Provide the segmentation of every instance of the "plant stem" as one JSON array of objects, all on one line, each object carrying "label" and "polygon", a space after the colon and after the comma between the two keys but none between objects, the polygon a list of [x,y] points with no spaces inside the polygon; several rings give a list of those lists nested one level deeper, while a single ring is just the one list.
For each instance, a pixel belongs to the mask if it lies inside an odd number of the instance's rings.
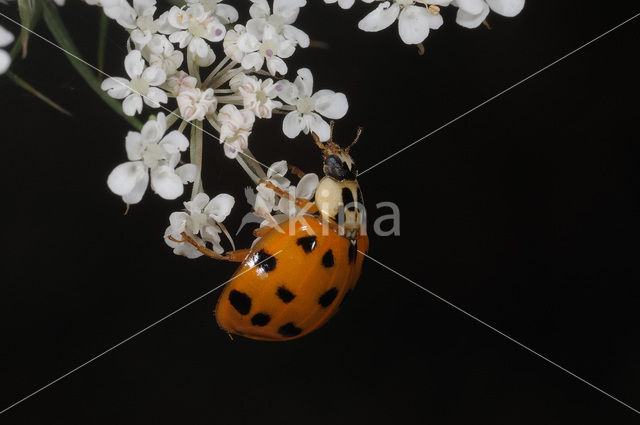
[{"label": "plant stem", "polygon": [[202,129],[203,121],[195,121],[191,126],[190,155],[190,162],[195,165],[196,165],[197,169],[196,177],[193,183],[192,189],[191,200],[193,200],[198,193],[203,192],[202,181],[202,164],[203,142],[203,131]]}]

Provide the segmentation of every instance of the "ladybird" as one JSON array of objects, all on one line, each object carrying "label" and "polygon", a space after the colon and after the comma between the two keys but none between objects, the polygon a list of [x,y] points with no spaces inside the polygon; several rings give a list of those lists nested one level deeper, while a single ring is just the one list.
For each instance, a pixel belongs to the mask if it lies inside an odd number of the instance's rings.
[{"label": "ladybird", "polygon": [[[260,228],[254,234],[261,236],[250,250],[240,250],[221,255],[208,250],[183,233],[184,241],[192,244],[202,252],[214,258],[242,262],[219,297],[215,311],[216,322],[226,332],[257,340],[282,341],[301,337],[321,327],[336,313],[345,299],[353,290],[360,276],[364,254],[368,252],[369,242],[365,229],[362,194],[357,181],[357,171],[349,152],[360,136],[361,128],[350,146],[344,150],[333,141],[333,122],[329,142],[322,142],[312,133],[316,143],[322,150],[324,176],[317,187],[314,200],[295,199],[296,205],[308,213],[288,219],[276,228]],[[288,193],[281,190],[270,182],[262,181],[281,196],[289,197]]]}]

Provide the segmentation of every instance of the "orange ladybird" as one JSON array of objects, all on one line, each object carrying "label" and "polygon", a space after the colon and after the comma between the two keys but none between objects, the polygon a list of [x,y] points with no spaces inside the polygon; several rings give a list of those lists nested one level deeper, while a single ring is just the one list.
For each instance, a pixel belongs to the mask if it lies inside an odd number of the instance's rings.
[{"label": "orange ladybird", "polygon": [[[314,133],[315,143],[323,150],[325,176],[319,182],[313,202],[305,199],[295,199],[296,205],[308,213],[283,222],[276,228],[262,228],[255,232],[262,236],[250,250],[240,250],[221,255],[208,250],[183,233],[184,241],[192,244],[205,254],[218,259],[242,262],[219,298],[215,312],[216,319],[220,327],[227,332],[258,340],[282,341],[301,337],[319,328],[336,313],[347,295],[354,289],[360,275],[364,256],[368,251],[369,241],[365,231],[362,194],[356,179],[357,172],[349,152],[360,136],[360,129],[354,141],[346,150],[341,148],[331,140],[323,144]],[[262,181],[279,195],[289,198],[289,194],[281,190],[271,183]]]}]

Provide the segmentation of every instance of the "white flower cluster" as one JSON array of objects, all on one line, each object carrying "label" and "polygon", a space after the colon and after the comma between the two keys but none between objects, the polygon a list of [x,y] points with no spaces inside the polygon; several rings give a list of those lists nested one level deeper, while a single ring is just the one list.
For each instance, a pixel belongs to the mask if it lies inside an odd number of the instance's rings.
[{"label": "white flower cluster", "polygon": [[[294,82],[283,80],[274,81],[276,76],[287,74],[288,68],[284,59],[291,57],[297,47],[308,47],[309,36],[293,25],[306,0],[274,0],[272,9],[266,0],[251,0],[250,18],[245,25],[237,24],[227,32],[225,25],[235,24],[239,16],[236,9],[218,0],[187,0],[187,5],[181,8],[175,6],[156,17],[156,0],[133,0],[133,6],[126,0],[103,0],[99,3],[107,15],[128,31],[131,49],[123,61],[127,78],[113,77],[104,80],[101,87],[112,97],[123,100],[122,106],[125,114],[133,116],[141,113],[144,106],[165,109],[171,98],[175,98],[181,119],[189,122],[207,120],[219,134],[219,139],[227,156],[233,159],[248,147],[248,138],[256,118],[269,119],[275,109],[286,114],[282,132],[292,139],[302,132],[316,131],[324,141],[328,138],[328,125],[319,115],[336,120],[346,114],[348,107],[345,95],[324,89],[313,95],[307,92],[311,89],[312,79],[309,69],[302,69]],[[217,58],[213,47],[219,41],[224,55],[205,79],[200,77],[200,68],[212,66]],[[255,74],[269,73],[273,78],[260,79]],[[186,63],[186,69],[179,69]]]},{"label": "white flower cluster", "polygon": [[[178,242],[185,236],[222,254],[220,233],[228,234],[221,223],[231,211],[235,201],[230,195],[220,194],[212,199],[200,189],[201,161],[194,160],[197,150],[195,132],[202,141],[203,124],[207,123],[213,128],[226,156],[233,159],[248,150],[250,136],[256,120],[283,116],[282,129],[285,136],[293,139],[301,133],[315,132],[323,141],[329,139],[329,125],[326,120],[342,118],[348,111],[346,95],[327,89],[313,91],[313,76],[308,68],[299,69],[292,82],[284,78],[290,70],[285,61],[298,49],[310,46],[309,36],[294,25],[301,8],[306,5],[306,0],[250,0],[249,17],[245,24],[238,23],[239,11],[220,0],[187,0],[184,7],[172,6],[162,13],[157,10],[156,0],[85,0],[89,4],[101,6],[105,13],[129,33],[124,68],[126,75],[106,78],[100,87],[112,97],[121,100],[123,113],[130,116],[142,114],[145,108],[166,110],[150,118],[139,132],[129,131],[125,141],[128,161],[117,166],[108,177],[107,186],[128,204],[140,203],[148,187],[164,199],[176,199],[184,193],[184,184],[194,182],[191,200],[184,203],[186,210],[172,213],[164,239],[177,253],[193,259],[203,254],[192,245]],[[261,184],[257,188],[254,208],[266,225],[301,212],[294,203]],[[315,174],[305,175],[296,188],[284,175],[287,171],[286,161],[281,161],[268,168],[264,176],[293,197],[311,199],[319,182]],[[182,155],[189,150],[193,163],[182,163]],[[192,127],[191,142],[183,133],[189,122]],[[178,128],[171,130],[175,122]]]},{"label": "white flower cluster", "polygon": [[[405,44],[418,44],[423,42],[429,34],[431,29],[438,29],[443,23],[443,19],[440,13],[440,7],[453,6],[458,8],[456,22],[463,27],[476,28],[486,19],[491,10],[503,16],[512,17],[520,13],[524,6],[525,0],[361,0],[366,3],[378,3],[377,7],[362,19],[357,25],[361,30],[369,32],[376,32],[391,26],[397,19],[400,37]],[[343,9],[351,8],[356,0],[323,0],[328,4],[337,3]]]},{"label": "white flower cluster", "polygon": [[[129,116],[140,115],[145,107],[169,111],[170,118],[162,112],[150,117],[139,132],[131,130],[124,140],[128,160],[114,168],[107,180],[108,187],[128,204],[140,203],[148,187],[164,199],[176,199],[184,194],[184,184],[193,183],[191,199],[184,203],[185,210],[171,213],[164,240],[177,254],[196,259],[204,253],[183,238],[222,254],[221,232],[231,239],[223,223],[236,202],[231,195],[223,193],[211,198],[202,191],[202,159],[204,124],[208,123],[217,133],[225,155],[231,159],[243,154],[253,160],[248,150],[250,137],[256,120],[283,115],[282,132],[290,139],[313,132],[324,142],[330,138],[330,126],[326,121],[343,118],[349,109],[345,94],[326,89],[315,90],[312,72],[307,68],[298,69],[293,80],[285,78],[289,71],[286,61],[296,50],[310,46],[309,36],[293,24],[308,0],[250,0],[249,18],[244,24],[238,23],[239,12],[222,0],[186,0],[183,7],[173,6],[159,13],[154,0],[84,0],[87,4],[101,7],[106,15],[128,32],[124,70],[126,77],[108,77],[100,87],[113,98],[122,100],[122,111]],[[427,37],[430,30],[439,28],[443,22],[439,8],[450,5],[458,8],[456,22],[470,29],[481,24],[491,10],[506,16],[514,16],[524,8],[524,0],[361,0],[378,5],[357,24],[364,31],[380,31],[397,21],[401,39],[408,44],[419,44]],[[240,157],[240,162],[257,184],[256,191],[245,192],[253,207],[253,215],[262,226],[274,226],[290,217],[305,213],[293,199],[312,199],[319,182],[317,174],[305,174],[295,186],[286,176],[288,163],[280,161],[257,173]],[[0,27],[0,48],[14,41],[12,35]],[[4,50],[0,50],[0,74],[8,68],[10,59]],[[346,9],[352,7],[356,0],[323,0]],[[261,177],[287,195],[280,195],[265,183],[258,183]],[[184,163],[181,156],[189,150],[192,163]],[[190,123],[191,141],[183,134]],[[58,5],[63,5],[65,0],[55,0]],[[168,107],[175,101],[174,112]]]}]

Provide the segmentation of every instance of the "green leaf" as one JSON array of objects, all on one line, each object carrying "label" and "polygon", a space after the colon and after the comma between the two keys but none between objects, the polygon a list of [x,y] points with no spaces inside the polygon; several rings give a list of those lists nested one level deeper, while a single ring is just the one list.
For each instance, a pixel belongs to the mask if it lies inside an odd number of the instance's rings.
[{"label": "green leaf", "polygon": [[30,31],[38,22],[41,18],[42,6],[40,1],[26,0],[18,0],[18,7],[22,26],[24,26],[18,36],[9,53],[12,61],[13,61],[22,50],[22,58],[26,57],[27,53],[27,47]]},{"label": "green leaf", "polygon": [[65,115],[72,116],[72,114],[68,111],[43,94],[17,75],[10,71],[7,71],[5,75],[10,79],[18,86],[22,88],[33,95],[47,104]]},{"label": "green leaf", "polygon": [[100,83],[95,74],[93,67],[83,60],[79,51],[75,45],[62,20],[55,5],[49,1],[43,1],[43,15],[45,22],[54,38],[58,44],[65,52],[71,64],[85,81],[98,95],[108,105],[135,128],[139,131],[142,127],[142,123],[134,117],[127,116],[123,111],[121,103],[111,97],[104,91],[100,87]]}]

